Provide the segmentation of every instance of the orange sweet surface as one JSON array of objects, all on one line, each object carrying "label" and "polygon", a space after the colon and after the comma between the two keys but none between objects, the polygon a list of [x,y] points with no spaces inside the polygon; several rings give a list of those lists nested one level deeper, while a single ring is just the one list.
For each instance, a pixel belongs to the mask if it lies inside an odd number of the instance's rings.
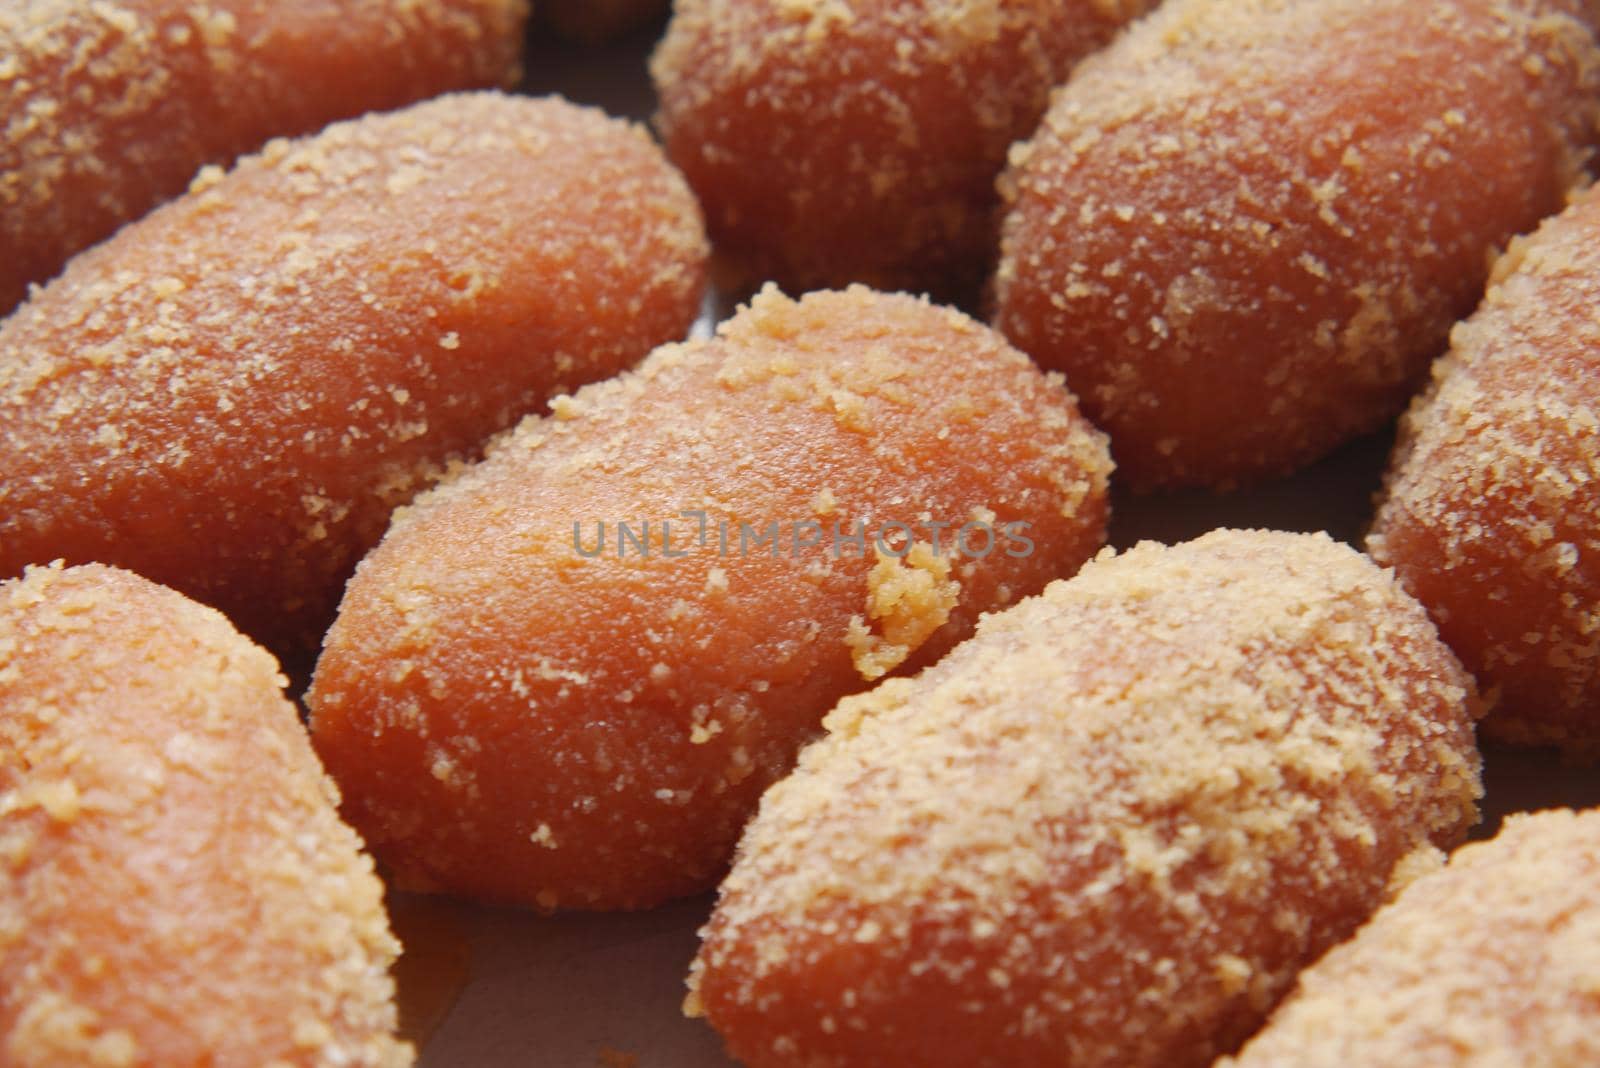
[{"label": "orange sweet surface", "polygon": [[1354,435],[1379,428],[1397,415],[1445,344],[1449,329],[1480,298],[1493,252],[1561,206],[1580,174],[1600,116],[1600,49],[1570,0],[1170,0],[1078,71],[1056,97],[1037,136],[1016,150],[1002,187],[1008,207],[995,289],[995,325],[1045,367],[1064,371],[1090,417],[1110,434],[1122,477],[1134,488],[1198,485],[1225,487],[1293,471]]},{"label": "orange sweet surface", "polygon": [[1532,236],[1517,240],[1499,264],[1484,304],[1454,332],[1452,352],[1435,366],[1433,385],[1407,413],[1368,545],[1375,559],[1396,569],[1402,581],[1431,610],[1444,636],[1497,704],[1483,727],[1492,736],[1516,742],[1563,745],[1573,756],[1600,756],[1600,317],[1600,193],[1589,193]]},{"label": "orange sweet surface", "polygon": [[1301,975],[1296,992],[1235,1060],[1222,1061],[1217,1068],[1466,1068],[1591,1068],[1600,1058],[1600,811],[1547,810],[1533,815],[1511,815],[1496,839],[1462,848],[1444,870],[1417,880],[1348,942],[1336,948]]},{"label": "orange sweet surface", "polygon": [[[1082,419],[1070,394],[979,322],[923,301],[856,288],[791,300],[769,287],[708,340],[659,348],[638,370],[580,391],[498,441],[484,461],[406,507],[351,581],[308,695],[315,744],[346,795],[345,812],[403,886],[550,908],[640,908],[712,886],[763,789],[785,774],[832,704],[889,672],[926,664],[970,633],[980,613],[1010,603],[1073,571],[1103,543],[1109,464],[1103,438]],[[1001,535],[991,544],[974,527],[963,551],[959,526],[1025,524],[1032,551]],[[618,524],[650,525],[649,549],[622,541]],[[859,525],[887,544],[850,542]],[[776,524],[776,542],[756,544]]]},{"label": "orange sweet surface", "polygon": [[397,1068],[412,1063],[412,1048],[397,1040],[390,965],[398,951],[383,911],[383,889],[356,836],[336,815],[337,791],[316,760],[272,657],[236,633],[219,614],[126,572],[93,566],[31,569],[27,578],[0,583],[0,1063],[17,1068],[254,1068],[262,1066]]},{"label": "orange sweet surface", "polygon": [[1219,531],[1174,549],[1147,543],[1116,557],[1107,551],[1073,578],[980,623],[976,636],[930,669],[841,702],[792,775],[769,790],[742,840],[692,970],[687,1012],[708,1017],[737,1059],[753,1068],[865,1068],[890,1064],[937,1068],[1202,1068],[1250,1034],[1305,964],[1354,930],[1396,885],[1427,867],[1475,821],[1479,759],[1473,743],[1471,684],[1417,603],[1364,557],[1322,535]]},{"label": "orange sweet surface", "polygon": [[450,90],[509,84],[518,78],[527,0],[196,0],[179,4],[170,0],[11,0],[0,8],[0,250],[0,316],[24,298],[28,285],[54,277],[70,256],[182,191],[202,164],[226,164],[275,136],[312,132],[333,120],[391,108]]},{"label": "orange sweet surface", "polygon": [[651,65],[660,104],[658,120],[670,156],[685,172],[705,207],[713,239],[737,275],[756,283],[771,277],[797,290],[861,281],[887,288],[958,290],[979,280],[993,262],[995,178],[1010,144],[1033,130],[1053,88],[1085,54],[1107,42],[1119,27],[1152,5],[1150,0],[914,0],[680,0]]},{"label": "orange sweet surface", "polygon": [[562,101],[485,93],[445,96],[401,111],[336,125],[309,139],[275,142],[228,174],[204,171],[188,194],[86,253],[0,326],[0,576],[59,557],[121,565],[222,609],[241,629],[283,653],[316,648],[354,562],[382,536],[391,509],[559,391],[614,373],[687,330],[701,301],[705,244],[694,199],[642,129]]}]

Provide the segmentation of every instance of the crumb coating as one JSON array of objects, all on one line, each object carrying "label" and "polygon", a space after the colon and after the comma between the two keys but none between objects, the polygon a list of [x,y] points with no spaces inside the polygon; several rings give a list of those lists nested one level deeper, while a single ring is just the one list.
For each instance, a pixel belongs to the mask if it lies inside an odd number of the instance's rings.
[{"label": "crumb coating", "polygon": [[1292,471],[1354,435],[1375,429],[1399,413],[1446,342],[1448,331],[1479,300],[1493,253],[1559,207],[1582,173],[1600,112],[1600,49],[1567,0],[1171,0],[1080,69],[1054,100],[1038,135],[1017,149],[1002,185],[1007,208],[995,291],[996,325],[1045,367],[1064,371],[1092,419],[1110,433],[1121,471],[1135,488],[1206,485],[1223,488]]},{"label": "crumb coating", "polygon": [[272,657],[234,631],[220,614],[126,572],[92,564],[73,569],[32,568],[24,579],[0,583],[0,1062],[15,1068],[236,1068],[402,1068],[412,1062],[412,1048],[397,1039],[390,966],[399,951],[383,910],[383,889],[355,834],[336,816],[337,792],[316,759]]},{"label": "crumb coating", "polygon": [[1550,810],[1531,815],[1511,814],[1495,839],[1461,848],[1444,870],[1417,880],[1355,935],[1302,974],[1294,994],[1238,1056],[1218,1068],[1486,1068],[1590,1068],[1600,1057],[1600,811]]},{"label": "crumb coating", "polygon": [[1497,705],[1483,723],[1487,734],[1513,742],[1563,745],[1573,756],[1600,756],[1600,316],[1600,193],[1591,192],[1532,236],[1516,240],[1500,262],[1484,304],[1452,334],[1452,351],[1435,365],[1433,384],[1406,415],[1368,546],[1431,611],[1444,636]]},{"label": "crumb coating", "polygon": [[[353,578],[308,693],[315,743],[347,797],[346,814],[404,885],[551,908],[640,908],[712,886],[763,789],[787,771],[832,704],[891,670],[921,667],[970,632],[978,616],[1073,572],[1103,544],[1109,464],[1103,438],[1081,418],[1069,393],[980,323],[944,307],[858,288],[791,300],[769,287],[709,340],[660,348],[635,372],[585,389],[500,440],[486,460],[408,506]],[[741,548],[738,527],[803,521],[842,529],[905,522],[915,538],[903,560],[853,548]],[[927,522],[1031,523],[1032,555],[958,553],[958,531],[947,527],[936,555]],[[619,522],[650,523],[651,556],[618,553]],[[574,550],[574,525],[591,553],[600,521],[608,525],[605,553],[588,559]],[[688,508],[706,513],[706,544],[697,544],[698,519],[677,519]],[[668,559],[661,520],[671,520],[672,552]]]},{"label": "crumb coating", "polygon": [[660,101],[658,120],[669,154],[685,172],[703,203],[717,251],[754,284],[771,277],[796,290],[865,282],[888,288],[958,290],[986,273],[993,260],[995,183],[1009,144],[1033,130],[1052,90],[1084,55],[1108,41],[1119,27],[1152,5],[1150,0],[681,0],[651,65]]},{"label": "crumb coating", "polygon": [[869,1066],[1199,1068],[1246,1037],[1291,984],[1297,970],[1358,926],[1390,891],[1475,822],[1480,766],[1473,742],[1471,684],[1418,605],[1364,557],[1324,536],[1221,531],[1175,548],[1146,543],[1117,557],[1108,550],[1073,578],[980,623],[976,636],[929,670],[841,702],[792,775],[769,790],[743,838],[691,973],[687,1012],[708,1017],[736,1057],[753,1068]]},{"label": "crumb coating", "polygon": [[222,609],[240,628],[283,654],[316,647],[353,565],[382,535],[391,509],[557,392],[612,374],[687,331],[700,305],[706,247],[693,197],[642,128],[560,101],[487,92],[444,97],[403,110],[336,125],[309,139],[276,141],[229,173],[204,171],[187,195],[82,256],[0,327],[0,576],[57,558],[118,564]]},{"label": "crumb coating", "polygon": [[0,316],[22,301],[28,285],[52,278],[71,256],[180,192],[203,164],[227,164],[271,138],[312,132],[334,120],[395,107],[452,90],[512,84],[519,75],[527,0],[170,0],[12,0],[0,10],[0,247],[8,252],[0,266]]}]

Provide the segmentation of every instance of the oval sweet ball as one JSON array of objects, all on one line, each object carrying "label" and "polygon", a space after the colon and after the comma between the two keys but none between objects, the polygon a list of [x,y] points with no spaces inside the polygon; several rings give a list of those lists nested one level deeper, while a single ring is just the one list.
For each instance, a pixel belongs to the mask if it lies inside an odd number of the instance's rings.
[{"label": "oval sweet ball", "polygon": [[88,3],[78,0],[18,0],[0,13],[0,246],[8,252],[0,266],[0,317],[23,299],[30,283],[45,283],[74,255],[182,191],[203,164],[227,164],[275,137],[310,133],[335,120],[392,108],[454,90],[509,85],[519,76],[527,0],[344,0],[213,0],[201,5],[145,0]]},{"label": "oval sweet ball", "polygon": [[791,299],[769,287],[709,340],[659,349],[635,372],[587,388],[501,440],[485,461],[406,507],[351,581],[308,692],[314,742],[346,796],[345,813],[404,886],[555,909],[641,908],[713,886],[763,789],[784,774],[834,702],[890,672],[927,664],[971,631],[977,617],[1073,572],[1103,544],[1110,465],[1102,437],[1080,417],[1070,393],[984,326],[950,309],[858,288]]},{"label": "oval sweet ball", "polygon": [[1585,1068],[1600,1062],[1600,843],[1600,811],[1549,810],[1530,815],[1511,814],[1495,839],[1462,847],[1444,870],[1416,880],[1346,943],[1335,948],[1301,975],[1297,989],[1258,1036],[1218,1068],[1346,1068],[1487,1068],[1498,1065],[1537,1065],[1541,1068]]},{"label": "oval sweet ball", "polygon": [[284,655],[315,650],[353,565],[382,536],[391,509],[555,394],[629,367],[660,343],[682,337],[699,309],[706,246],[693,197],[642,128],[563,101],[482,93],[443,97],[405,110],[339,124],[307,140],[277,141],[229,174],[204,174],[188,194],[84,255],[0,326],[0,576],[57,558],[121,565],[221,609],[244,631]]},{"label": "oval sweet ball", "polygon": [[1562,745],[1574,756],[1600,756],[1600,457],[1600,220],[1600,195],[1591,193],[1507,251],[1481,308],[1454,332],[1451,352],[1434,367],[1435,382],[1406,415],[1368,544],[1375,560],[1395,568],[1402,582],[1430,609],[1442,633],[1496,704],[1482,725],[1487,734],[1513,742]]},{"label": "oval sweet ball", "polygon": [[234,631],[220,614],[124,571],[93,565],[30,569],[26,578],[0,583],[0,1062],[19,1068],[292,1065],[385,1068],[412,1064],[412,1047],[397,1039],[390,966],[399,951],[383,909],[383,889],[355,834],[336,815],[337,791],[318,763],[272,657]]},{"label": "oval sweet ball", "polygon": [[1004,166],[1007,147],[1033,130],[1052,90],[1084,55],[1101,46],[1154,0],[1028,0],[1006,4],[957,0],[869,0],[844,4],[807,0],[680,0],[651,65],[660,107],[657,119],[670,157],[683,169],[705,208],[712,237],[732,279],[758,283],[770,278],[795,291],[864,282],[886,288],[959,294],[987,274],[994,257],[995,178]]},{"label": "oval sweet ball", "polygon": [[1458,320],[1481,298],[1491,254],[1559,208],[1581,174],[1600,114],[1600,46],[1566,0],[1171,0],[1075,73],[1001,182],[1007,207],[995,285],[995,325],[1045,367],[1064,371],[1091,418],[1109,432],[1122,474],[1136,489],[1200,485],[1223,488],[1292,472],[1353,436],[1377,429],[1400,413]]},{"label": "oval sweet ball", "polygon": [[1387,886],[1473,824],[1480,790],[1469,681],[1418,605],[1364,557],[1322,535],[1220,531],[1175,548],[1146,543],[1117,557],[1107,552],[1071,579],[980,623],[975,636],[930,669],[841,702],[793,774],[768,791],[740,844],[691,973],[687,1012],[707,1017],[739,1061],[754,1068],[871,1066],[1201,1068],[1248,1036],[1306,963],[1355,929],[1384,898]]}]

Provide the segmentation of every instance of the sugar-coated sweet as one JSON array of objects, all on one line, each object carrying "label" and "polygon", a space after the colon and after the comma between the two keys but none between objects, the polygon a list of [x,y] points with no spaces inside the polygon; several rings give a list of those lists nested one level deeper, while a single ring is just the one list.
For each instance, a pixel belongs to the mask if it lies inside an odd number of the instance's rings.
[{"label": "sugar-coated sweet", "polygon": [[1337,947],[1301,975],[1296,992],[1240,1054],[1217,1068],[1499,1068],[1503,1067],[1586,1068],[1600,1062],[1600,811],[1550,810],[1531,815],[1511,815],[1495,839],[1461,848],[1444,870],[1418,879],[1349,941]]},{"label": "sugar-coated sweet", "polygon": [[652,66],[660,104],[658,120],[669,154],[685,172],[705,207],[710,230],[732,280],[756,284],[770,278],[797,290],[864,281],[883,287],[958,292],[980,280],[993,263],[995,178],[1011,143],[1032,131],[1052,90],[1085,54],[1104,44],[1125,23],[1151,6],[1151,0],[852,0],[680,0]]},{"label": "sugar-coated sweet", "polygon": [[143,1068],[153,1066],[402,1068],[412,1062],[412,1047],[398,1040],[389,966],[399,951],[383,910],[383,889],[355,834],[336,816],[337,793],[314,754],[272,657],[242,637],[217,613],[124,571],[92,564],[78,569],[36,568],[23,579],[0,583],[0,1063],[17,1068]]},{"label": "sugar-coated sweet", "polygon": [[1496,704],[1483,729],[1496,737],[1516,742],[1563,745],[1573,756],[1600,756],[1600,317],[1600,194],[1590,193],[1530,237],[1518,240],[1500,261],[1484,304],[1453,335],[1452,351],[1435,365],[1435,382],[1407,413],[1368,545],[1376,560],[1396,569],[1402,581],[1432,612],[1443,634]]},{"label": "sugar-coated sweet", "polygon": [[1363,556],[1322,536],[1220,531],[1174,549],[1147,543],[1119,556],[1103,555],[1073,578],[980,623],[976,636],[930,669],[841,702],[792,775],[769,790],[742,840],[691,973],[688,1012],[708,1017],[737,1059],[753,1068],[944,1068],[1203,1068],[1248,1036],[1305,965],[1356,928],[1397,884],[1431,863],[1475,821],[1479,782],[1468,679],[1416,602]]},{"label": "sugar-coated sweet", "polygon": [[446,91],[508,84],[518,76],[527,0],[209,0],[182,4],[166,0],[13,0],[0,8],[0,250],[0,317],[22,300],[30,283],[45,283],[76,253],[183,190],[202,164],[227,164],[274,137],[309,133],[334,120],[399,106]]},{"label": "sugar-coated sweet", "polygon": [[1080,417],[1070,393],[979,322],[918,299],[855,288],[792,300],[769,288],[710,340],[660,348],[633,373],[586,388],[499,441],[486,460],[406,507],[351,581],[308,695],[315,744],[346,795],[346,814],[403,885],[549,908],[639,908],[710,887],[723,870],[737,835],[764,788],[785,773],[830,706],[888,673],[928,663],[970,632],[977,618],[1076,570],[1103,542],[1109,464],[1102,437]]},{"label": "sugar-coated sweet", "polygon": [[1492,253],[1560,207],[1583,172],[1600,113],[1600,48],[1571,0],[1170,0],[1078,71],[1054,101],[1038,135],[1016,151],[1004,184],[1007,212],[995,289],[996,326],[1045,367],[1064,371],[1091,418],[1110,433],[1121,473],[1134,487],[1230,486],[1295,470],[1352,436],[1376,429],[1397,416],[1445,345],[1448,331],[1480,299]]},{"label": "sugar-coated sweet", "polygon": [[706,248],[694,198],[643,129],[561,101],[483,93],[445,96],[408,109],[339,124],[305,140],[275,142],[228,174],[206,172],[188,194],[86,253],[0,326],[0,576],[57,558],[121,565],[224,610],[240,628],[284,654],[316,648],[354,563],[383,534],[391,509],[556,393],[614,373],[687,330],[699,308]]}]

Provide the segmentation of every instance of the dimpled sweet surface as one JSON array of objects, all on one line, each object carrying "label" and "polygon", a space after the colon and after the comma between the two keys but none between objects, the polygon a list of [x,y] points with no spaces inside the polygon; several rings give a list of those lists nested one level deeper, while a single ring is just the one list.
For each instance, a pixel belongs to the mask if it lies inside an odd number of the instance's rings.
[{"label": "dimpled sweet surface", "polygon": [[1295,993],[1238,1056],[1218,1068],[1498,1068],[1586,1068],[1600,1062],[1600,840],[1600,811],[1550,810],[1531,815],[1511,815],[1495,839],[1461,848],[1445,869],[1417,880],[1348,942],[1335,948],[1302,975]]},{"label": "dimpled sweet surface", "polygon": [[224,610],[241,629],[282,652],[315,649],[354,562],[381,537],[391,510],[556,392],[614,373],[687,330],[699,306],[706,246],[692,195],[642,129],[557,99],[518,98],[491,92],[448,96],[404,110],[340,124],[304,141],[276,141],[229,174],[204,172],[188,194],[79,258],[0,327],[0,576],[59,557],[121,565]]},{"label": "dimpled sweet surface", "polygon": [[662,347],[633,372],[583,390],[497,442],[486,460],[408,506],[352,579],[308,696],[315,744],[346,795],[346,814],[404,885],[549,908],[638,908],[712,886],[763,789],[785,773],[830,706],[890,671],[928,663],[970,632],[978,616],[1071,573],[1103,543],[1109,464],[1102,437],[1081,418],[1069,393],[984,326],[948,308],[859,288],[791,300],[769,287],[707,341]]},{"label": "dimpled sweet surface", "polygon": [[993,261],[995,178],[1011,142],[1031,132],[1051,91],[1084,55],[1108,41],[1119,27],[1152,5],[1150,0],[916,0],[680,0],[652,64],[660,107],[658,119],[669,153],[686,174],[706,208],[712,236],[735,276],[758,283],[770,277],[798,290],[861,281],[887,288],[958,290],[979,280]]},{"label": "dimpled sweet surface", "polygon": [[1443,634],[1497,704],[1484,723],[1486,733],[1511,741],[1560,744],[1575,756],[1600,756],[1600,439],[1600,195],[1590,193],[1532,236],[1516,241],[1502,261],[1479,312],[1456,329],[1450,354],[1435,366],[1434,383],[1406,417],[1368,545],[1375,558],[1391,567],[1433,614]]},{"label": "dimpled sweet surface", "polygon": [[927,671],[840,702],[792,775],[769,790],[742,840],[692,971],[687,1012],[706,1016],[741,1062],[756,1068],[890,1065],[1121,1068],[1204,1066],[1248,1036],[1306,963],[1356,928],[1393,886],[1428,865],[1476,819],[1479,759],[1473,744],[1471,684],[1417,604],[1365,558],[1321,535],[1220,531],[1172,549],[1150,543],[1088,564],[1078,576],[981,623],[975,637]]},{"label": "dimpled sweet surface", "polygon": [[69,258],[183,189],[202,164],[226,164],[274,136],[308,133],[331,121],[397,106],[442,92],[510,83],[518,76],[527,0],[109,0],[12,0],[0,7],[0,249],[0,316],[25,297],[27,286],[53,277]]},{"label": "dimpled sweet surface", "polygon": [[1397,415],[1445,344],[1449,328],[1479,300],[1493,252],[1562,206],[1594,141],[1600,96],[1600,49],[1568,0],[1171,0],[1082,67],[1055,99],[1038,135],[1016,150],[1002,185],[1008,207],[995,289],[996,326],[1045,367],[1064,371],[1092,420],[1110,433],[1122,476],[1135,488],[1204,484],[1224,488],[1297,469],[1351,436],[1378,428]]},{"label": "dimpled sweet surface", "polygon": [[394,1037],[396,1018],[388,967],[398,952],[382,907],[383,889],[356,836],[336,815],[337,791],[316,760],[272,658],[235,632],[219,614],[124,571],[92,565],[73,569],[35,568],[23,579],[0,583],[0,1063],[17,1068],[146,1068],[262,1066],[397,1068],[412,1063],[412,1049]]}]

